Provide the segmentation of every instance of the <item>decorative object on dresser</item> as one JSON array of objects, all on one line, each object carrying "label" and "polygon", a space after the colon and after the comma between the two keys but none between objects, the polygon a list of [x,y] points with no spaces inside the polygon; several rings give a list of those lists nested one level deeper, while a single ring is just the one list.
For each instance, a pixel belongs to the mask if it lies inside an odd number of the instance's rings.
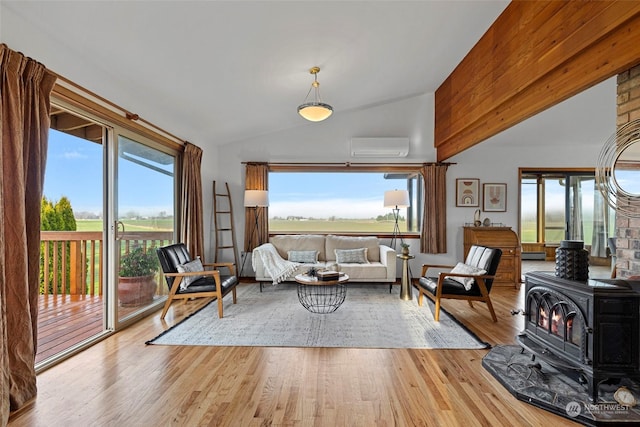
[{"label": "decorative object on dresser", "polygon": [[466,257],[472,245],[479,245],[502,249],[502,255],[500,264],[495,275],[494,286],[513,286],[519,289],[521,281],[521,249],[519,239],[516,233],[509,227],[499,227],[489,226],[475,227],[465,226],[463,234],[464,243],[464,256]]}]

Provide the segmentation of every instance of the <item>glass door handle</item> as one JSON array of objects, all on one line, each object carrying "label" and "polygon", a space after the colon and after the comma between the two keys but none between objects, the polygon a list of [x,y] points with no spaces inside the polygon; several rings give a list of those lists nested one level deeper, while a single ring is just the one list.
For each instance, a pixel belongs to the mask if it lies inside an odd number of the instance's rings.
[{"label": "glass door handle", "polygon": [[124,223],[120,221],[116,221],[115,224],[115,239],[117,240],[121,240],[121,234],[119,234],[120,228],[123,234],[124,232],[125,234],[125,227]]}]

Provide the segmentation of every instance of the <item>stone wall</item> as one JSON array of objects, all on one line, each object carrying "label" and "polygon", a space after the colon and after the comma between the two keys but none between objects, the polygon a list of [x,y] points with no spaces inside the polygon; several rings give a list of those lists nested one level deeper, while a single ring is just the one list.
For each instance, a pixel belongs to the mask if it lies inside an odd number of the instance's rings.
[{"label": "stone wall", "polygon": [[[622,278],[636,275],[640,275],[640,218],[628,218],[617,214],[616,223],[617,251],[617,276]],[[640,64],[618,75],[617,82],[617,126],[620,127],[629,122],[636,119],[640,119]]]}]

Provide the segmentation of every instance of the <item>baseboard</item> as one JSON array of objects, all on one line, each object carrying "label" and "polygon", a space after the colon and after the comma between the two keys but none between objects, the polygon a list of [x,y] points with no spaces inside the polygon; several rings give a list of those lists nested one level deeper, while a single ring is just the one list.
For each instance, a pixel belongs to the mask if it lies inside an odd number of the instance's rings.
[{"label": "baseboard", "polygon": [[546,258],[546,253],[543,251],[539,252],[522,252],[521,255],[521,259],[524,260],[545,260]]}]

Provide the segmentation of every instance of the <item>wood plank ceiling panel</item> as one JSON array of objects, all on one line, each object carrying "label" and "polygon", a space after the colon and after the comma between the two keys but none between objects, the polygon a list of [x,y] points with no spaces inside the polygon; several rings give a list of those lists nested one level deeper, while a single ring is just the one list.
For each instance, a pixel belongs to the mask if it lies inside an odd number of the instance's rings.
[{"label": "wood plank ceiling panel", "polygon": [[434,140],[438,161],[443,161],[516,124],[602,81],[640,63],[640,2],[615,1],[607,2],[513,1],[435,93],[435,125]]}]

